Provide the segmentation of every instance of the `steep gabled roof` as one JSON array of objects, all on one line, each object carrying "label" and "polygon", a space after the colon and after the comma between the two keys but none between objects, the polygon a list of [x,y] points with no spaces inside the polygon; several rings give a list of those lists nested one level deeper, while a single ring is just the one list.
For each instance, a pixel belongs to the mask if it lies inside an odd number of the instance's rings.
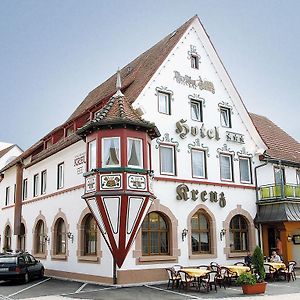
[{"label": "steep gabled roof", "polygon": [[[139,56],[120,70],[122,80],[124,89],[121,90],[125,95],[130,103],[134,101],[168,55],[186,31],[191,23],[199,17],[195,16],[189,20],[176,30],[171,33],[156,44],[151,48]],[[108,97],[110,97],[115,93],[116,73],[111,77],[89,93],[83,101],[72,114],[67,121],[67,122],[79,116],[95,105]]]},{"label": "steep gabled roof", "polygon": [[283,130],[266,117],[251,113],[250,112],[250,116],[255,126],[261,137],[267,146],[268,147],[267,154],[272,158],[289,161],[297,163],[300,163],[300,143],[298,142]]},{"label": "steep gabled roof", "polygon": [[0,158],[6,154],[8,152],[14,147],[17,145],[12,145],[0,151]]}]

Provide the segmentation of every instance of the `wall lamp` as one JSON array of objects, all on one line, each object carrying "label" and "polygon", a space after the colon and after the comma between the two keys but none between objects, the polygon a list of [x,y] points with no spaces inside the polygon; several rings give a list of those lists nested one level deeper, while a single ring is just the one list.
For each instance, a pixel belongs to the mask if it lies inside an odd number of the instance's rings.
[{"label": "wall lamp", "polygon": [[73,244],[74,239],[74,235],[70,232],[67,232],[67,236],[69,240],[70,239]]},{"label": "wall lamp", "polygon": [[183,242],[186,237],[188,233],[188,231],[186,228],[182,230],[182,240]]},{"label": "wall lamp", "polygon": [[45,237],[44,235],[44,241],[48,243],[49,245],[50,241],[50,237],[46,235]]},{"label": "wall lamp", "polygon": [[291,242],[293,239],[291,235],[289,234],[288,233],[287,240],[289,242]]},{"label": "wall lamp", "polygon": [[221,229],[220,234],[220,239],[222,242],[222,240],[226,233],[226,229],[222,228],[224,229]]}]

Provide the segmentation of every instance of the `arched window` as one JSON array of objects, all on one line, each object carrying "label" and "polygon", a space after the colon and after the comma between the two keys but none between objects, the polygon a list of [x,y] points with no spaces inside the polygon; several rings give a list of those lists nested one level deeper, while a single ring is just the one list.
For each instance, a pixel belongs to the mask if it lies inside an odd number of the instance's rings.
[{"label": "arched window", "polygon": [[193,254],[206,253],[210,253],[211,251],[210,225],[210,222],[206,214],[201,210],[200,210],[194,214],[191,219],[191,228],[192,232],[191,236],[192,252]]},{"label": "arched window", "polygon": [[56,223],[55,230],[55,254],[66,254],[66,229],[64,220],[61,218],[59,218]]},{"label": "arched window", "polygon": [[39,220],[36,226],[35,235],[35,253],[42,254],[46,253],[45,252],[45,225],[43,220]]},{"label": "arched window", "polygon": [[24,223],[21,223],[20,228],[20,234],[18,238],[19,238],[19,250],[24,251],[26,250],[26,246],[25,244],[26,240],[25,227]]},{"label": "arched window", "polygon": [[160,214],[156,212],[150,212],[145,218],[142,224],[142,255],[169,255],[169,227],[167,222],[165,218]]},{"label": "arched window", "polygon": [[7,225],[5,229],[4,238],[4,244],[3,249],[6,250],[11,250],[11,229],[9,225]]},{"label": "arched window", "polygon": [[88,214],[86,218],[84,220],[84,255],[97,255],[97,225],[95,220],[91,214]]},{"label": "arched window", "polygon": [[236,252],[241,251],[245,251],[249,250],[249,240],[248,225],[246,219],[241,215],[236,215],[231,219],[230,224],[230,245],[231,251]]}]

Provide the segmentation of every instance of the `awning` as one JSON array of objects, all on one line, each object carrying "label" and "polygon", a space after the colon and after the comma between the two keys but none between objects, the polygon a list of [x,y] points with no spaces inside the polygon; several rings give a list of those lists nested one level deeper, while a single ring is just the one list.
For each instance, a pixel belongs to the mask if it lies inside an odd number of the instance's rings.
[{"label": "awning", "polygon": [[257,223],[279,222],[294,221],[300,221],[300,203],[290,202],[284,201],[280,203],[279,202],[270,204],[263,205],[259,205],[258,207],[258,211],[257,213],[254,221]]}]

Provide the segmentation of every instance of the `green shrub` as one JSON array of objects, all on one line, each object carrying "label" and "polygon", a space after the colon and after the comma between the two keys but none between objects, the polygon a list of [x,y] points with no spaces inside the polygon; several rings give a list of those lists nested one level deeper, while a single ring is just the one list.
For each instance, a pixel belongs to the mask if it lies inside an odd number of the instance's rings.
[{"label": "green shrub", "polygon": [[257,281],[260,282],[264,281],[265,277],[264,262],[264,257],[261,248],[258,246],[257,245],[253,253],[251,262],[252,262],[254,270],[254,272],[257,276]]},{"label": "green shrub", "polygon": [[257,277],[249,272],[244,272],[246,273],[241,274],[238,278],[236,282],[239,285],[253,285],[257,282],[256,278]]}]

